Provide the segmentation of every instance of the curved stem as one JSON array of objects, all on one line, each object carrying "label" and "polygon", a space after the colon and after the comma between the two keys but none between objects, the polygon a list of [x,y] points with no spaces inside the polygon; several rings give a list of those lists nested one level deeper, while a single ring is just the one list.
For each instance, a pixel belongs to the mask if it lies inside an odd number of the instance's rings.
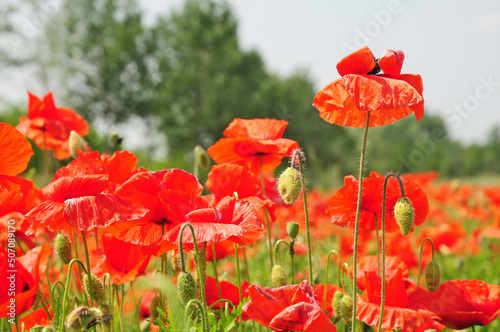
[{"label": "curved stem", "polygon": [[362,193],[362,189],[364,168],[366,147],[369,126],[370,112],[366,112],[366,121],[363,136],[361,152],[359,168],[359,174],[358,178],[359,182],[356,215],[355,224],[354,239],[353,262],[353,278],[354,282],[352,283],[353,303],[353,307],[352,330],[354,331],[356,323],[356,316],[357,304],[356,289],[357,267],[357,256],[358,242],[359,222],[361,205]]},{"label": "curved stem", "polygon": [[[194,304],[198,306],[202,316],[202,325],[203,331],[208,331],[206,324],[206,322],[208,322],[202,303],[198,300],[196,299],[191,299],[186,305],[186,311],[188,311],[190,306]],[[188,317],[189,319],[189,314]]]},{"label": "curved stem", "polygon": [[306,191],[307,193],[304,172],[304,161],[305,157],[303,152],[299,150],[294,150],[294,155],[297,151],[299,158],[299,167],[303,197],[304,209],[306,229],[306,237],[308,253],[309,271],[309,281],[312,287],[314,283],[313,277],[312,262],[312,251],[310,237],[310,230],[308,210]]},{"label": "curved stem", "polygon": [[211,309],[216,305],[220,303],[226,303],[230,304],[233,309],[234,309],[235,305],[229,300],[225,299],[221,299],[215,302],[211,305],[210,305],[208,309],[210,310]]},{"label": "curved stem", "polygon": [[273,250],[274,256],[274,262],[275,260],[276,264],[278,264],[277,255],[277,250],[280,243],[285,243],[288,247],[288,242],[285,240],[281,239],[279,240],[275,243]]},{"label": "curved stem", "polygon": [[335,254],[339,263],[339,272],[337,275],[337,284],[339,288],[340,286],[340,258],[339,254],[336,250],[332,250],[328,253],[327,260],[327,261],[325,273],[324,292],[323,297],[323,311],[327,310],[326,309],[326,299],[327,293],[328,273],[330,261],[331,254]]},{"label": "curved stem", "polygon": [[[189,227],[191,232],[195,251],[196,252],[198,273],[200,280],[200,284],[201,302],[203,305],[202,307],[206,309],[207,305],[206,303],[205,288],[205,281],[203,277],[203,273],[201,265],[202,265],[201,258],[198,247],[194,230],[193,226],[189,223],[184,223],[181,228],[179,236],[179,248],[181,256],[181,268],[184,273],[185,271],[185,266],[183,248],[183,234],[186,227]],[[203,319],[206,319],[206,316],[202,310]],[[208,320],[207,323],[207,327],[209,328]],[[205,321],[203,323],[205,326]]]},{"label": "curved stem", "polygon": [[341,271],[342,269],[342,267],[345,271],[346,272],[341,274],[342,287],[345,293],[346,288],[347,290],[345,283],[345,279],[344,277],[346,273],[347,275],[349,267],[347,263],[344,263],[340,268]]},{"label": "curved stem", "polygon": [[[269,251],[271,272],[274,265],[272,251],[271,227],[270,222],[269,214],[267,209],[268,208],[264,206],[265,211],[265,215],[267,227],[268,228],[267,233]],[[260,155],[259,158],[259,171],[260,175],[261,185],[262,195],[266,196],[265,186],[263,177],[262,168],[262,155]]]},{"label": "curved stem", "polygon": [[[66,310],[66,298],[68,297],[70,281],[71,281],[71,270],[72,266],[74,263],[78,263],[85,272],[86,273],[88,272],[85,267],[85,266],[79,259],[75,258],[70,261],[70,262],[68,266],[68,271],[66,283],[63,298],[62,309],[62,313],[60,327],[60,331],[64,331],[64,326]],[[57,283],[57,281],[54,285],[54,287]],[[91,283],[90,280],[89,283]]]},{"label": "curved stem", "polygon": [[433,261],[434,257],[435,250],[433,242],[429,237],[426,237],[422,242],[420,250],[420,254],[418,270],[417,279],[417,287],[419,287],[421,271],[422,256],[423,250],[424,245],[426,241],[429,241],[431,243],[432,251],[432,259]]},{"label": "curved stem", "polygon": [[401,179],[398,174],[394,173],[390,173],[385,177],[383,191],[382,216],[382,225],[381,229],[382,237],[382,272],[381,281],[382,285],[381,302],[381,310],[379,319],[378,330],[382,332],[382,325],[385,306],[385,261],[385,228],[386,206],[386,199],[387,185],[389,178],[393,177],[397,179],[399,183],[401,191],[401,194],[404,199],[405,196],[404,187]]}]

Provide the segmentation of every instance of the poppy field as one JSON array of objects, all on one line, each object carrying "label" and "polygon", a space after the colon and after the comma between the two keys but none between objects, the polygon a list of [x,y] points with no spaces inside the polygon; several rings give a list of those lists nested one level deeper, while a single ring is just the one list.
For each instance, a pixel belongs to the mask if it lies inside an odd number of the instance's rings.
[{"label": "poppy field", "polygon": [[[95,150],[84,138],[90,133],[87,121],[71,108],[56,106],[57,90],[40,97],[28,93],[27,113],[16,123],[0,123],[0,331],[309,331],[500,331],[500,272],[498,254],[500,250],[500,187],[444,179],[435,171],[401,174],[388,170],[384,175],[371,170],[366,149],[371,127],[392,126],[405,117],[424,118],[424,85],[420,75],[401,73],[405,54],[398,50],[387,49],[379,59],[366,46],[338,61],[338,78],[319,91],[312,102],[317,111],[309,116],[319,116],[333,126],[358,128],[361,138],[359,168],[345,175],[343,186],[321,190],[308,185],[307,150],[285,132],[289,122],[270,118],[251,119],[233,118],[218,141],[205,150],[200,146],[193,147],[192,169],[165,168],[157,170],[141,168],[139,157],[115,144],[111,155]],[[35,171],[27,167],[34,153],[41,153],[47,167]]]}]

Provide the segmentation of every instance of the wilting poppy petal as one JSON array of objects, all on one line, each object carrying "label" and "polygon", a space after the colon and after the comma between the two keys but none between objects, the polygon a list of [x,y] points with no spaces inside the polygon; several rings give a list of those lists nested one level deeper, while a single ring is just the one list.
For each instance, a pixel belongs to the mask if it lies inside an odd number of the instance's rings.
[{"label": "wilting poppy petal", "polygon": [[33,153],[31,146],[24,135],[11,125],[6,123],[0,123],[0,174],[12,176],[19,174],[25,170]]},{"label": "wilting poppy petal", "polygon": [[383,72],[387,75],[400,75],[401,70],[403,65],[404,57],[404,53],[399,50],[395,50],[389,49],[384,52],[382,57],[378,60],[379,65]]}]

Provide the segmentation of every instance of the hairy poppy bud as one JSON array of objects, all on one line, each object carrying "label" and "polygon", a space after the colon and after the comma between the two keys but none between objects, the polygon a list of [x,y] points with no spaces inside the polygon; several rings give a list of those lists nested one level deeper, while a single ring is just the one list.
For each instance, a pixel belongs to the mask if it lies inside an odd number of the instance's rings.
[{"label": "hairy poppy bud", "polygon": [[58,255],[65,264],[67,264],[70,262],[72,255],[71,249],[71,244],[69,238],[65,235],[60,233],[56,236],[55,243],[55,248]]},{"label": "hairy poppy bud", "polygon": [[112,317],[109,305],[105,304],[99,305],[99,309],[94,308],[90,308],[96,316],[96,320],[100,323],[97,326],[97,331],[100,332],[104,332],[111,331],[111,321]]},{"label": "hairy poppy bud", "polygon": [[180,272],[180,273],[177,279],[177,287],[180,298],[183,304],[186,305],[191,300],[197,298],[197,291],[196,282],[193,276],[188,272]]},{"label": "hairy poppy bud", "polygon": [[353,310],[353,301],[350,295],[346,294],[345,294],[342,299],[340,303],[340,310],[341,316],[344,321],[347,325],[351,325],[352,324]]},{"label": "hairy poppy bud", "polygon": [[[99,305],[103,303],[105,299],[105,294],[104,287],[102,283],[98,278],[97,276],[91,273],[92,298]],[[90,286],[88,276],[89,275],[85,274],[82,280],[83,281],[82,286],[86,294],[90,296]]]},{"label": "hairy poppy bud", "polygon": [[299,224],[294,221],[287,223],[287,232],[290,237],[290,238],[294,239],[297,237],[299,230]]},{"label": "hairy poppy bud", "polygon": [[69,143],[69,147],[70,153],[73,158],[78,158],[78,150],[80,150],[83,152],[87,152],[88,148],[88,146],[86,142],[77,132],[73,131],[70,132]]},{"label": "hairy poppy bud", "polygon": [[156,296],[151,300],[149,308],[150,316],[151,319],[154,320],[158,317],[158,307],[160,304],[160,300],[159,296]]},{"label": "hairy poppy bud", "polygon": [[341,314],[341,302],[344,295],[343,293],[337,290],[334,294],[332,302],[332,305],[336,316],[340,316]]},{"label": "hairy poppy bud", "polygon": [[425,279],[426,287],[430,292],[434,292],[438,289],[441,282],[441,270],[438,263],[436,262],[437,261],[431,260],[427,265],[425,269]]},{"label": "hairy poppy bud", "polygon": [[287,285],[287,277],[286,273],[284,269],[281,265],[274,265],[272,269],[271,280],[273,289],[274,288],[278,288]]},{"label": "hairy poppy bud", "polygon": [[289,166],[280,176],[278,182],[278,188],[280,196],[286,204],[290,204],[294,203],[297,199],[300,193],[301,189],[301,181],[300,183],[301,176],[298,170]]},{"label": "hairy poppy bud", "polygon": [[90,323],[90,320],[92,315],[92,311],[87,307],[81,306],[83,307],[78,307],[71,312],[68,316],[65,323],[66,327],[69,331],[75,331],[86,330]]},{"label": "hairy poppy bud", "polygon": [[[182,265],[181,256],[182,255],[178,254],[174,256],[172,251],[172,263],[173,273],[176,275],[180,272],[182,271]],[[184,256],[184,260],[186,263],[186,256]]]},{"label": "hairy poppy bud", "polygon": [[395,218],[400,229],[403,235],[406,236],[409,234],[413,227],[414,217],[414,212],[413,207],[411,203],[408,198],[404,197],[399,199],[396,203],[394,210]]},{"label": "hairy poppy bud", "polygon": [[196,160],[198,164],[204,170],[208,170],[210,166],[210,159],[208,154],[201,146],[197,145],[194,149],[194,157]]}]

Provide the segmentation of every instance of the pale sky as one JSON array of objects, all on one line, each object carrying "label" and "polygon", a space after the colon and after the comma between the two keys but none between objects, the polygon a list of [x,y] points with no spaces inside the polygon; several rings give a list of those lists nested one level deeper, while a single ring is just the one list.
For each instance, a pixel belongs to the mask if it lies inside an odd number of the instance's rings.
[{"label": "pale sky", "polygon": [[[500,123],[500,1],[430,0],[398,1],[350,0],[219,0],[229,3],[237,17],[240,44],[243,49],[257,49],[263,58],[268,70],[287,76],[300,68],[308,69],[317,90],[339,77],[334,65],[346,54],[365,45],[369,46],[376,57],[380,57],[385,49],[401,49],[405,54],[405,63],[401,72],[419,74],[423,77],[426,112],[443,115],[448,122],[452,137],[467,142],[482,142],[491,128]],[[29,78],[9,73],[0,82],[0,99],[23,104],[26,100],[26,92],[32,85]],[[145,24],[152,22],[158,13],[166,13],[174,8],[180,8],[185,0],[139,0],[141,7],[146,10]]]}]

